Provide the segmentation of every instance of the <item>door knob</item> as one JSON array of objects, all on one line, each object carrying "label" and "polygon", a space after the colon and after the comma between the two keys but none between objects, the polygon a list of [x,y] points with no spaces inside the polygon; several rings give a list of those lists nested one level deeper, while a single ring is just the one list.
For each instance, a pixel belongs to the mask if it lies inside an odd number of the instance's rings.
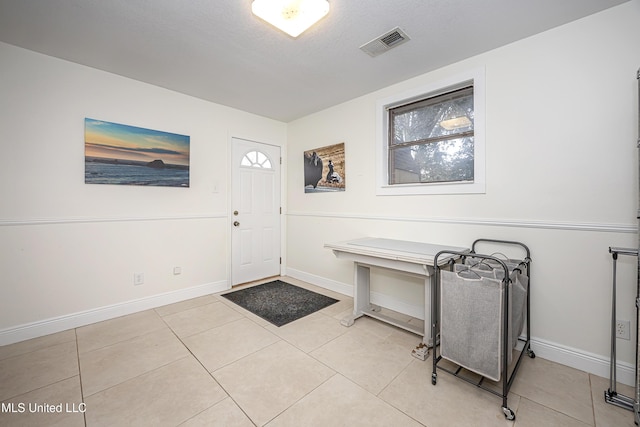
[{"label": "door knob", "polygon": [[234,221],[233,224],[236,228],[237,227],[241,224],[237,221]]}]

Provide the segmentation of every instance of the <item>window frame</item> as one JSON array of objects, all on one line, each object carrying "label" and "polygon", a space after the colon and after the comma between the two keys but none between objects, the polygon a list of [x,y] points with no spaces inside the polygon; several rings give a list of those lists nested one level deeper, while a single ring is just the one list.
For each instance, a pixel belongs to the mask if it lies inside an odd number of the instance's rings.
[{"label": "window frame", "polygon": [[[376,195],[418,195],[441,194],[482,194],[486,192],[485,177],[485,76],[483,68],[478,68],[435,82],[406,91],[377,101],[376,110]],[[474,113],[474,181],[466,181],[396,184],[389,184],[389,150],[390,138],[389,109],[395,108],[463,88],[468,85],[473,85]]]},{"label": "window frame", "polygon": [[[239,167],[246,168],[265,170],[273,170],[273,161],[268,154],[263,152],[259,150],[249,150],[242,156]],[[254,161],[248,156],[254,153],[256,154],[256,160]],[[266,159],[262,162],[258,162],[260,154]],[[243,164],[246,158],[250,163],[249,165]],[[266,162],[268,162],[268,166],[263,165]]]}]

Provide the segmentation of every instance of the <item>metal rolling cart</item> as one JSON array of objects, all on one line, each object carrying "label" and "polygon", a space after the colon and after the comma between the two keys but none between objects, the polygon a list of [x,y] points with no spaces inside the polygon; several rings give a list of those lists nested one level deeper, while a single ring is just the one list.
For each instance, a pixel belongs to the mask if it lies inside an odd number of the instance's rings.
[{"label": "metal rolling cart", "polygon": [[[619,255],[623,255],[638,256],[638,249],[618,248],[610,247],[608,251],[612,254],[613,264],[612,309],[611,334],[611,347],[610,370],[610,379],[609,388],[604,393],[605,402],[633,411],[635,402],[634,398],[617,393],[617,388],[616,367],[617,363],[616,346],[616,298],[617,290],[616,292],[617,260]],[[636,301],[636,306],[639,304]],[[637,373],[637,365],[636,370]]]},{"label": "metal rolling cart", "polygon": [[[502,410],[507,420],[515,420],[515,412],[508,407],[507,396],[525,354],[531,358],[536,357],[530,346],[530,266],[531,260],[529,248],[520,242],[488,239],[477,239],[472,246],[471,253],[458,253],[450,251],[440,251],[434,258],[436,285],[432,289],[432,335],[434,342],[432,383],[435,387],[437,380],[437,369],[442,370],[493,394],[502,397]],[[496,253],[489,255],[479,254],[475,248],[480,244],[518,246],[527,255],[522,259],[503,259],[504,255]],[[456,255],[463,260],[462,264],[450,262],[445,266],[440,265],[438,257]],[[516,361],[512,363],[514,349],[518,343],[522,345]],[[502,385],[498,392],[491,380]],[[526,337],[520,338],[526,321]],[[443,359],[449,362],[446,367],[441,363]]]},{"label": "metal rolling cart", "polygon": [[[640,196],[637,214],[637,219],[639,220],[637,248],[620,248],[610,247],[608,251],[612,254],[613,262],[612,316],[611,327],[611,347],[610,370],[610,382],[609,387],[604,393],[605,402],[633,411],[635,424],[640,426],[640,375],[638,371],[640,364],[640,344],[639,340],[640,336]],[[636,308],[636,324],[637,326],[635,335],[636,343],[635,382],[635,392],[633,397],[618,394],[616,388],[617,381],[616,374],[616,288],[616,271],[617,259],[619,255],[625,255],[636,256],[637,260],[637,269],[636,298],[635,302]],[[640,69],[636,73],[638,92],[638,137],[637,141],[638,155],[638,166],[640,172]]]},{"label": "metal rolling cart", "polygon": [[[640,424],[640,376],[638,376],[638,367],[640,364],[640,344],[638,341],[638,336],[640,335],[636,330],[636,389],[635,402],[633,408],[636,424]],[[640,296],[640,255],[638,258],[637,279],[638,297],[636,300],[636,323],[640,329],[640,307],[638,307]],[[635,76],[638,81],[638,139],[637,146],[640,150],[640,68]],[[640,250],[640,227],[639,225],[638,240],[638,250]],[[639,210],[637,216],[640,221],[640,208]],[[640,167],[640,162],[637,163]]]},{"label": "metal rolling cart", "polygon": [[[607,402],[633,411],[635,424],[640,426],[640,375],[638,371],[640,364],[640,257],[640,195],[639,193],[637,214],[638,224],[638,248],[630,249],[610,248],[613,258],[613,291],[612,314],[612,341],[611,345],[610,388],[605,391],[605,401]],[[636,352],[635,375],[635,391],[633,399],[627,396],[619,395],[616,391],[616,372],[615,335],[615,303],[616,258],[618,254],[633,255],[637,256],[637,268],[636,299],[635,303],[636,307]],[[638,159],[638,167],[640,172],[640,69],[638,69],[636,76],[637,80],[638,100],[638,135],[637,139]]]}]

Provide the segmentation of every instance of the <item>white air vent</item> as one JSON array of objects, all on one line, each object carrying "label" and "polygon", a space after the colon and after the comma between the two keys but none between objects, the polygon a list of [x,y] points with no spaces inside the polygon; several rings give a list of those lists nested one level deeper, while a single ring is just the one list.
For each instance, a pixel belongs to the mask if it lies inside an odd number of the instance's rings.
[{"label": "white air vent", "polygon": [[398,26],[392,30],[380,36],[361,46],[360,47],[361,50],[373,57],[377,56],[393,48],[410,40],[410,38]]}]

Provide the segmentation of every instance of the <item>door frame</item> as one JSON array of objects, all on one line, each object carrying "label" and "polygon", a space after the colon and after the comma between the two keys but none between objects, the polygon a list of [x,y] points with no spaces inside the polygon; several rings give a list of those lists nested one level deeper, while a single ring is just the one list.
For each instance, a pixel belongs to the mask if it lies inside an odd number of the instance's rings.
[{"label": "door frame", "polygon": [[284,148],[282,145],[258,141],[254,139],[235,135],[230,135],[228,141],[228,147],[227,154],[229,168],[228,169],[228,187],[226,216],[228,241],[227,262],[228,269],[227,274],[227,290],[233,287],[233,234],[233,192],[234,190],[233,183],[233,143],[234,139],[247,141],[255,144],[273,147],[277,147],[280,152],[279,166],[280,170],[279,178],[280,196],[279,202],[281,209],[279,220],[280,220],[280,256],[281,260],[278,275],[283,276],[285,268],[286,239],[284,215],[284,190],[283,186],[285,181],[286,173],[284,169]]}]

